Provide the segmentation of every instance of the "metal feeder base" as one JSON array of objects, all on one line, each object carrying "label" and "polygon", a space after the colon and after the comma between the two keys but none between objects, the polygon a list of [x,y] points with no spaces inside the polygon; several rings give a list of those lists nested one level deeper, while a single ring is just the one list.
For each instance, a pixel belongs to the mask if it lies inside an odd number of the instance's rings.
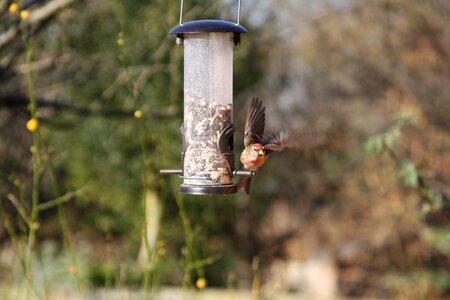
[{"label": "metal feeder base", "polygon": [[237,193],[238,189],[238,186],[234,184],[220,185],[204,185],[206,186],[192,185],[183,184],[181,185],[180,186],[180,192],[184,194],[197,195],[213,195],[228,194]]}]

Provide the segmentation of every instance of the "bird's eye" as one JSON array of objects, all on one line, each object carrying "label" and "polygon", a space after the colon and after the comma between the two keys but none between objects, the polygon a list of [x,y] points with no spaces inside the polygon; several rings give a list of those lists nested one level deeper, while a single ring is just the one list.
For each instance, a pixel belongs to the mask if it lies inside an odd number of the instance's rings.
[{"label": "bird's eye", "polygon": [[257,148],[253,148],[253,149],[256,153],[258,150]]}]

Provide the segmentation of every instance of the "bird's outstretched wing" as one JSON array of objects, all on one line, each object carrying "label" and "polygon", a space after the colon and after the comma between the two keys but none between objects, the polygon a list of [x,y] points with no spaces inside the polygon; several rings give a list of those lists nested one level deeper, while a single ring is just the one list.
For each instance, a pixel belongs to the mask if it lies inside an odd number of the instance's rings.
[{"label": "bird's outstretched wing", "polygon": [[309,132],[299,132],[281,131],[263,138],[261,142],[264,146],[266,156],[273,152],[277,152],[292,149],[307,149],[325,143],[325,135],[321,133]]},{"label": "bird's outstretched wing", "polygon": [[265,108],[262,104],[262,102],[258,97],[254,97],[249,108],[247,115],[244,134],[244,146],[246,147],[252,144],[256,143],[260,143],[263,137],[265,125]]}]

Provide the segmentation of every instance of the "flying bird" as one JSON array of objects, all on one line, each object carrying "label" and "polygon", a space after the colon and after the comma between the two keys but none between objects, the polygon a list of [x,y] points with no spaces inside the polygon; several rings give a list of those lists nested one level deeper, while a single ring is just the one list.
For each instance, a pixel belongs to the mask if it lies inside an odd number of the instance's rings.
[{"label": "flying bird", "polygon": [[[243,165],[246,170],[256,171],[266,160],[271,153],[278,152],[290,149],[306,149],[323,143],[324,139],[324,134],[308,132],[294,132],[284,130],[264,137],[265,121],[265,108],[259,98],[254,97],[248,110],[244,133],[244,146],[245,148],[241,154],[240,159]],[[246,193],[249,194],[251,182],[251,176],[241,176],[238,185],[239,188],[243,186]]]}]

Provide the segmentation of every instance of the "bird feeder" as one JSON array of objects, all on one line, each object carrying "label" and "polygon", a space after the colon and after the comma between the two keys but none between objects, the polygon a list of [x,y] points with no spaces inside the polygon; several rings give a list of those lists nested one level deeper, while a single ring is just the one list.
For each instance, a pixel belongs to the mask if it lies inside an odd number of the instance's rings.
[{"label": "bird feeder", "polygon": [[161,170],[163,174],[180,174],[184,182],[180,187],[180,193],[199,195],[228,194],[237,192],[238,186],[232,182],[232,177],[237,174],[234,166],[233,135],[235,129],[233,125],[233,47],[240,44],[240,34],[248,31],[239,24],[240,0],[239,3],[237,23],[220,20],[199,20],[182,23],[183,0],[181,1],[180,24],[171,30],[170,34],[177,36],[177,44],[184,47],[184,116],[181,128],[182,138],[181,170]]}]

